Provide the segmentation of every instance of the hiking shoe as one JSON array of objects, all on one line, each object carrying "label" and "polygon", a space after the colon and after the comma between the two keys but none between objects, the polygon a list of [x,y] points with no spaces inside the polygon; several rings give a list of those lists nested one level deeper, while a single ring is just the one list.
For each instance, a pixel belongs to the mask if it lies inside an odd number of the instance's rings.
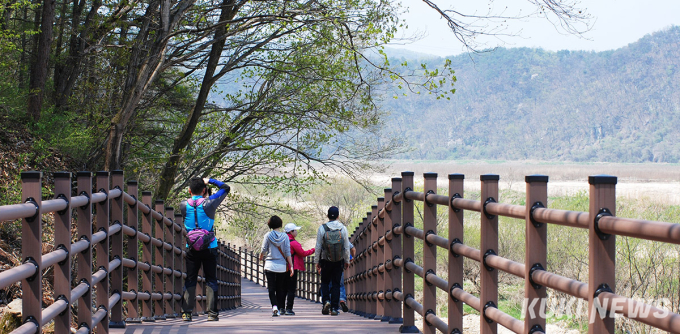
[{"label": "hiking shoe", "polygon": [[207,321],[219,321],[219,319],[218,315],[208,315]]},{"label": "hiking shoe", "polygon": [[349,310],[347,306],[345,301],[340,301],[340,305],[342,309],[343,312],[348,312]]},{"label": "hiking shoe", "polygon": [[324,315],[328,315],[330,312],[331,305],[329,301],[326,301],[323,306],[322,310],[322,314]]},{"label": "hiking shoe", "polygon": [[339,311],[335,309],[331,311],[330,314],[332,316],[337,316],[339,315]]},{"label": "hiking shoe", "polygon": [[272,317],[278,317],[279,313],[279,311],[277,310],[273,310],[272,313]]},{"label": "hiking shoe", "polygon": [[292,310],[285,310],[285,315],[292,316],[296,315],[295,314]]},{"label": "hiking shoe", "polygon": [[192,321],[192,317],[191,313],[183,313],[182,316],[183,321],[190,322]]}]

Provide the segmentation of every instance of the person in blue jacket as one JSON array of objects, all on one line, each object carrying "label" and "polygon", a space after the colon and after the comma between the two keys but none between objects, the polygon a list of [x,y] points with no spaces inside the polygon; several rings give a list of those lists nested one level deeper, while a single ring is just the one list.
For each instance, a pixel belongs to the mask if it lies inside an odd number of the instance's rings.
[{"label": "person in blue jacket", "polygon": [[[183,321],[192,321],[192,313],[195,306],[196,290],[198,272],[202,265],[206,281],[206,290],[208,321],[218,321],[217,296],[218,287],[216,275],[217,267],[217,241],[215,238],[207,249],[198,251],[191,248],[187,248],[186,263],[187,276],[185,282],[181,307]],[[183,200],[180,204],[180,209],[187,232],[199,227],[208,231],[214,231],[214,220],[217,209],[231,189],[226,183],[213,179],[193,177],[190,181],[189,189],[193,206],[188,204],[188,200]],[[220,188],[217,192],[206,199],[209,184]]]}]

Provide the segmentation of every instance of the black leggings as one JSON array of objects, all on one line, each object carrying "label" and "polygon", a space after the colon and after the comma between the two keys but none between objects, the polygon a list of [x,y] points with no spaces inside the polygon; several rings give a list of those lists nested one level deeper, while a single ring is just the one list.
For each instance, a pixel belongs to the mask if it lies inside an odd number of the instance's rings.
[{"label": "black leggings", "polygon": [[288,272],[278,273],[265,270],[266,280],[267,278],[268,289],[270,301],[272,306],[277,306],[279,310],[284,310],[285,308],[286,293],[289,273]]},{"label": "black leggings", "polygon": [[287,298],[286,309],[288,310],[292,310],[293,308],[296,291],[298,272],[296,269],[292,277],[288,277],[287,292]]}]

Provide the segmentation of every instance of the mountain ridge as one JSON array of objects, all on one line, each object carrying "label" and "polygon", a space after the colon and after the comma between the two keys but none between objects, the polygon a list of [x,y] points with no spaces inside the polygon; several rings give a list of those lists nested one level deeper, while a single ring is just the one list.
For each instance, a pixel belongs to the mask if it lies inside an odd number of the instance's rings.
[{"label": "mountain ridge", "polygon": [[[649,35],[618,49],[606,51],[550,51],[532,48],[499,48],[490,52],[449,57],[457,76],[456,93],[447,100],[436,100],[433,96],[412,94],[383,99],[382,108],[391,112],[403,131],[402,136],[410,139],[411,150],[397,158],[434,159],[472,159],[576,161],[637,162],[678,162],[680,158],[680,133],[673,130],[680,126],[680,27],[674,26]],[[445,58],[431,58],[426,61],[429,67],[441,66]],[[414,63],[415,59],[390,57],[395,61]]]}]

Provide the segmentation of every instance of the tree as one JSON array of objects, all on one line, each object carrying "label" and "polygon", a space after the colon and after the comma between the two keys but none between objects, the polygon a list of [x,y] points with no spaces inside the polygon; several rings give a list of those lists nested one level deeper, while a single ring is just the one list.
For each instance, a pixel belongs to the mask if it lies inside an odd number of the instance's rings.
[{"label": "tree", "polygon": [[[322,171],[313,165],[331,166],[347,173],[355,173],[358,167],[366,167],[358,160],[374,158],[389,151],[385,145],[361,146],[356,138],[344,137],[340,143],[337,138],[345,134],[354,135],[378,125],[381,117],[374,101],[373,91],[378,83],[386,81],[383,75],[396,75],[388,66],[368,57],[370,49],[388,39],[395,29],[396,9],[384,1],[329,1],[294,5],[284,2],[242,8],[240,15],[258,17],[260,23],[251,33],[230,38],[224,55],[224,43],[214,43],[207,59],[208,66],[201,84],[201,92],[182,130],[175,141],[158,183],[157,196],[165,199],[172,190],[181,189],[188,178],[195,175],[228,174],[230,179],[258,175],[270,175],[274,167],[294,165],[293,170],[276,177],[271,185],[282,186],[281,180],[290,181],[293,188],[300,187],[299,181],[320,176]],[[203,130],[224,134],[220,137],[205,133],[197,135],[210,140],[197,142],[202,147],[193,152],[188,147],[197,129],[209,90],[218,79],[237,70],[248,91],[226,96],[230,106],[223,108],[210,107],[202,122],[212,124]],[[433,71],[420,83],[421,87],[434,91],[442,91],[443,76]],[[231,24],[230,29],[245,29],[249,26]],[[329,146],[339,146],[330,154],[326,152]],[[220,72],[214,71],[221,56]],[[215,31],[216,40],[222,33]],[[395,79],[408,80],[404,75]],[[244,11],[256,11],[257,16]]]},{"label": "tree", "polygon": [[39,121],[40,117],[44,94],[45,84],[47,80],[48,64],[52,43],[53,26],[55,11],[55,0],[43,0],[40,29],[41,33],[37,35],[37,46],[33,62],[31,68],[30,83],[29,90],[30,88],[27,110],[28,115],[35,121]]},{"label": "tree", "polygon": [[448,9],[443,8],[444,1],[434,0],[422,0],[445,20],[454,35],[469,51],[478,52],[485,48],[485,44],[479,42],[476,38],[480,36],[495,36],[500,37],[516,34],[507,30],[508,21],[524,19],[532,17],[541,17],[549,21],[557,28],[569,34],[581,35],[590,29],[591,16],[581,7],[579,0],[526,0],[536,10],[527,14],[522,14],[519,10],[516,15],[507,12],[514,9],[503,6],[498,10],[493,7],[494,0],[489,1],[486,13],[466,13],[455,9],[455,5]]}]

